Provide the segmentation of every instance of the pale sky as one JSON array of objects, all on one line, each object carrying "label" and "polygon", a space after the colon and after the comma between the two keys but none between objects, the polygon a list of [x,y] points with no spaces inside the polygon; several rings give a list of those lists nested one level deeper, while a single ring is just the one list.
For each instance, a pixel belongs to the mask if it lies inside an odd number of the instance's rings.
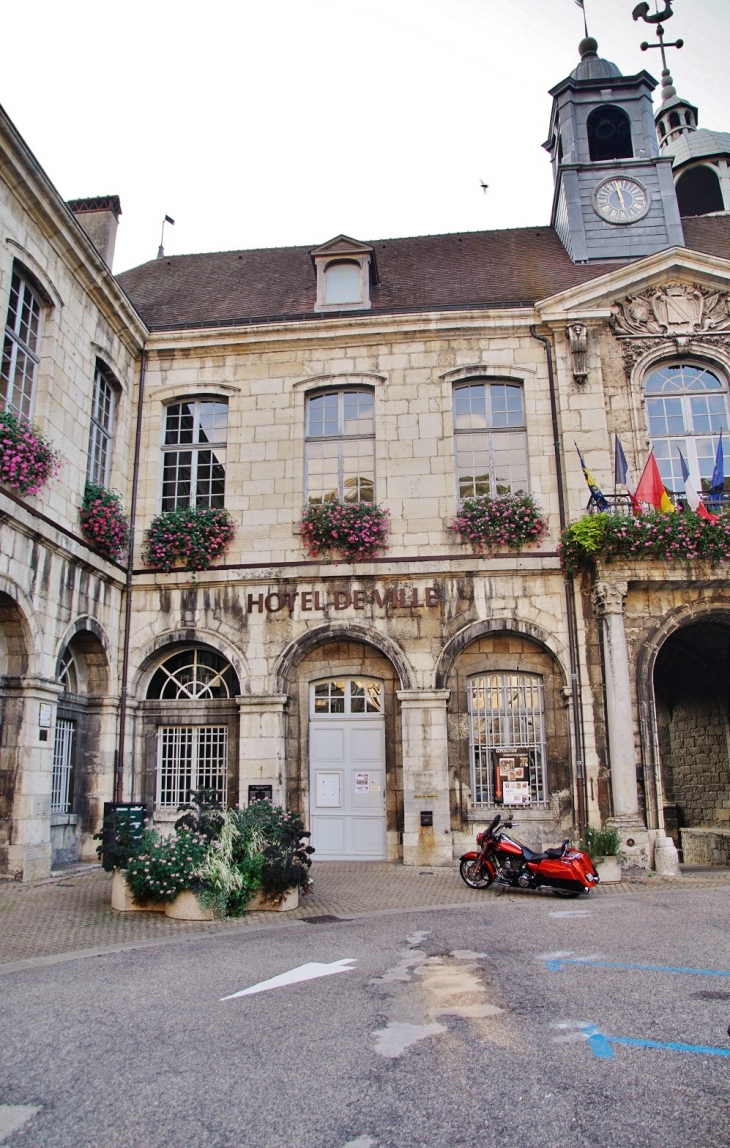
[{"label": "pale sky", "polygon": [[[119,193],[123,208],[114,268],[117,272],[155,257],[164,213],[177,220],[166,232],[166,254],[299,244],[318,245],[342,231],[362,240],[548,223],[553,181],[544,150],[551,104],[547,91],[576,65],[583,18],[573,0],[168,0],[0,0],[3,50],[0,101],[64,198]],[[730,0],[676,0],[666,38],[686,40],[684,50],[669,53],[677,90],[700,106],[700,126],[730,131],[729,88]],[[586,0],[590,32],[599,40],[599,51],[629,75],[645,68],[660,79],[659,51],[640,52],[641,40],[654,40],[654,28],[631,20],[635,0]]]}]

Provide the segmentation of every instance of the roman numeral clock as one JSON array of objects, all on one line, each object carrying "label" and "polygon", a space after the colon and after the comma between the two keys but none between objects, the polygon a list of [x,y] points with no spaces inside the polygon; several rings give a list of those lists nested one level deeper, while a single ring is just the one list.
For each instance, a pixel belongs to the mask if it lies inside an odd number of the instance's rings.
[{"label": "roman numeral clock", "polygon": [[593,193],[592,200],[593,208],[600,217],[609,223],[621,225],[634,223],[644,217],[648,212],[651,205],[651,197],[646,187],[635,179],[624,177],[610,177],[599,184]]}]

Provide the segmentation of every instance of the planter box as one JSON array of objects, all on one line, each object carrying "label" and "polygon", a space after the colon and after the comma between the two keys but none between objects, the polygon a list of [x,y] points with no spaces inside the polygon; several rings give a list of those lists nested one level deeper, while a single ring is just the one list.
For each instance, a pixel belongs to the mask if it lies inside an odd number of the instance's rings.
[{"label": "planter box", "polygon": [[175,920],[194,921],[211,921],[215,919],[214,913],[212,909],[204,907],[192,891],[186,890],[179,894],[174,901],[165,904],[164,911],[166,916]]},{"label": "planter box", "polygon": [[711,866],[730,866],[730,831],[725,829],[701,828],[680,828],[684,865]]},{"label": "planter box", "polygon": [[273,911],[284,912],[293,910],[298,908],[299,903],[299,889],[296,887],[287,891],[281,901],[275,902],[270,901],[265,898],[261,889],[257,894],[246,906],[245,911]]},{"label": "planter box", "polygon": [[139,904],[133,900],[132,893],[126,881],[124,870],[114,868],[112,876],[111,907],[115,910],[121,912],[165,912],[165,906],[163,902],[149,901]]},{"label": "planter box", "polygon": [[621,866],[618,857],[614,856],[607,856],[595,866],[599,876],[601,884],[616,883],[622,880]]}]

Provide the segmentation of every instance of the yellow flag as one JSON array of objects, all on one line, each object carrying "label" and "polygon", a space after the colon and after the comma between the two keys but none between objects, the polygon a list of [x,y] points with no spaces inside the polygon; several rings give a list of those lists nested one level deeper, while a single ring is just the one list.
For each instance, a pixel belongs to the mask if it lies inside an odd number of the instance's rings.
[{"label": "yellow flag", "polygon": [[665,489],[661,496],[659,508],[661,513],[672,513],[676,511],[676,508]]}]

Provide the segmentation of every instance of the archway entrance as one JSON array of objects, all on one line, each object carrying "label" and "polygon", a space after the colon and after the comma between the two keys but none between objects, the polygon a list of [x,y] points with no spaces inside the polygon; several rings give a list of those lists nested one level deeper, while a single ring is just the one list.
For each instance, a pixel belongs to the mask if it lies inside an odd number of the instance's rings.
[{"label": "archway entrance", "polygon": [[309,754],[310,760],[310,822],[312,841],[317,857],[322,860],[382,860],[386,858],[385,728],[383,683],[372,679],[343,677],[312,683],[310,690]]},{"label": "archway entrance", "polygon": [[[712,834],[695,840],[695,835],[685,834],[682,842],[681,829],[713,829],[730,832],[730,625],[723,621],[703,620],[682,627],[666,639],[657,656],[654,671],[658,742],[661,761],[666,827],[678,848],[690,847],[693,853],[684,860],[698,860],[707,846],[712,853]],[[715,863],[728,860],[718,856]]]}]

